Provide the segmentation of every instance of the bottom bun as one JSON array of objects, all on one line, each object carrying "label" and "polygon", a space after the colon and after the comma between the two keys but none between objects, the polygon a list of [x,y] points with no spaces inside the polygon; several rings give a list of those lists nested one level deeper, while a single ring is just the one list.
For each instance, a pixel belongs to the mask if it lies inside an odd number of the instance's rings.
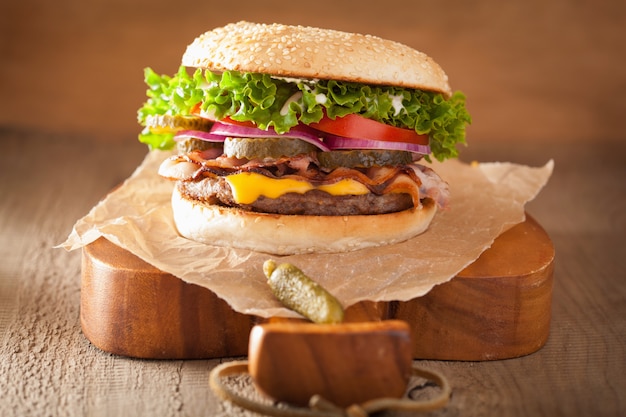
[{"label": "bottom bun", "polygon": [[172,206],[175,223],[179,233],[186,238],[206,244],[244,249],[279,255],[285,255],[305,253],[328,253],[345,252],[401,242],[423,233],[428,227],[437,210],[434,201],[430,199],[423,200],[422,207],[389,214],[340,216],[283,215],[252,212],[240,209],[208,204],[184,197],[175,186],[172,196]]}]

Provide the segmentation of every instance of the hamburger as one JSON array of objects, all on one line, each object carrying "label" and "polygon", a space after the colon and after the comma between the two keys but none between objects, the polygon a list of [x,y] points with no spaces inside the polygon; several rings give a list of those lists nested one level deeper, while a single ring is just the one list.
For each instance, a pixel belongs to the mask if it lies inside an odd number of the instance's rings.
[{"label": "hamburger", "polygon": [[426,231],[436,211],[447,207],[450,194],[446,182],[427,165],[433,159],[442,160],[458,156],[457,144],[465,144],[465,128],[471,121],[462,92],[452,92],[445,71],[427,55],[402,44],[373,36],[310,27],[241,22],[217,28],[200,35],[186,48],[179,71],[171,76],[158,74],[148,67],[145,71],[148,98],[137,116],[144,128],[138,138],[152,149],[177,149],[159,168],[159,175],[175,182],[171,203],[175,225],[182,236],[202,243],[280,254],[343,252],[404,241]]}]

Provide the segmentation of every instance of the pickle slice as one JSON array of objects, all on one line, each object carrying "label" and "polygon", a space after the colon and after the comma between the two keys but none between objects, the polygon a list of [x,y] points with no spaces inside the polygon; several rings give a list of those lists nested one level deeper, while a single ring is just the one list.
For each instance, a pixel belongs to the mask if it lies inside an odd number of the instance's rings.
[{"label": "pickle slice", "polygon": [[199,139],[195,138],[189,138],[177,142],[177,149],[179,153],[187,153],[195,151],[202,151],[213,148],[222,148],[222,142],[212,142]]},{"label": "pickle slice", "polygon": [[356,168],[369,168],[375,166],[394,166],[412,163],[412,157],[411,153],[407,151],[389,150],[337,150],[339,151],[322,152],[318,153],[318,157],[321,167],[328,169],[334,169],[339,167]]},{"label": "pickle slice", "polygon": [[343,321],[344,311],[339,301],[319,284],[307,276],[296,266],[286,263],[278,265],[272,260],[267,260],[263,265],[264,274],[268,279],[268,283],[274,294],[283,305],[316,323],[335,324]]},{"label": "pickle slice", "polygon": [[255,159],[270,158],[291,157],[297,155],[315,151],[318,149],[314,145],[298,139],[292,138],[275,137],[271,138],[244,138],[226,137],[224,144],[224,153],[229,157],[235,157],[241,159]]},{"label": "pickle slice", "polygon": [[145,123],[152,133],[171,133],[180,130],[199,130],[208,131],[212,125],[211,121],[199,117],[187,116],[157,115],[150,115],[146,117]]}]

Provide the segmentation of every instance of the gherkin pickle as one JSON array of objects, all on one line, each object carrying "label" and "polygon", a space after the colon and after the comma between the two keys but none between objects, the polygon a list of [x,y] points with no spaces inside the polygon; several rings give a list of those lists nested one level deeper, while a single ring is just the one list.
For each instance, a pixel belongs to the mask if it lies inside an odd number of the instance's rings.
[{"label": "gherkin pickle", "polygon": [[181,130],[199,130],[208,131],[212,125],[211,121],[199,117],[189,116],[155,115],[150,115],[146,117],[145,123],[152,133],[169,133]]},{"label": "gherkin pickle", "polygon": [[387,150],[348,150],[344,151],[338,150],[337,151],[321,152],[318,155],[318,159],[322,167],[328,169],[334,169],[339,167],[358,168],[369,168],[375,166],[394,166],[408,164],[412,163],[412,155],[409,151]]},{"label": "gherkin pickle", "polygon": [[267,260],[263,265],[264,273],[268,279],[268,283],[274,294],[281,303],[290,309],[300,314],[315,323],[335,324],[343,321],[344,311],[339,301],[319,284],[307,276],[296,266],[286,263],[278,265],[272,260]]},{"label": "gherkin pickle", "polygon": [[269,138],[242,138],[226,137],[224,144],[224,153],[229,157],[235,157],[241,159],[255,159],[270,158],[291,157],[316,151],[318,148],[312,144],[298,139],[292,138],[277,137]]}]

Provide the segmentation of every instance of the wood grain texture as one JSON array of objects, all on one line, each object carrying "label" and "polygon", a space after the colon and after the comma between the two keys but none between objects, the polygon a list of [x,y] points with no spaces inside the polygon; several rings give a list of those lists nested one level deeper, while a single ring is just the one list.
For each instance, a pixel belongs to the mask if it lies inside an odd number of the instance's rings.
[{"label": "wood grain texture", "polygon": [[[0,185],[0,249],[4,257],[0,267],[2,299],[13,300],[0,324],[0,415],[126,416],[147,415],[250,415],[221,402],[207,390],[208,372],[221,360],[135,360],[105,353],[89,344],[80,329],[80,293],[81,255],[77,252],[67,253],[52,247],[65,239],[76,219],[85,214],[105,193],[129,175],[145,156],[145,148],[97,141],[87,137],[1,129],[0,134],[4,152],[0,153],[1,178]],[[434,414],[444,416],[500,415],[505,416],[614,416],[626,414],[626,403],[621,393],[626,391],[626,318],[626,290],[622,276],[626,269],[624,247],[626,198],[624,192],[626,141],[602,141],[568,148],[552,142],[542,143],[543,153],[556,159],[556,170],[549,184],[527,210],[548,231],[556,250],[550,335],[544,347],[536,353],[515,359],[483,362],[420,361],[420,365],[442,372],[449,380],[454,390],[448,408]],[[484,144],[476,143],[466,153],[468,160],[508,160],[537,166],[545,162],[545,157],[536,153],[536,143],[519,143],[511,157],[510,143],[492,142]],[[45,166],[51,160],[59,160],[58,169],[46,171],[46,181],[37,181],[32,166]],[[234,379],[231,386],[246,395],[257,396],[248,379]]]},{"label": "wood grain texture", "polygon": [[[357,303],[346,310],[345,322],[376,321],[395,319],[408,322],[414,335],[412,356],[419,359],[458,360],[488,360],[518,357],[535,352],[545,344],[549,333],[552,291],[554,248],[549,237],[537,222],[529,217],[526,221],[503,233],[480,258],[450,281],[438,286],[425,296],[407,301]],[[244,355],[247,349],[247,341],[254,318],[236,312],[206,288],[187,283],[150,265],[101,237],[83,249],[81,292],[81,326],[87,338],[104,351],[126,356],[155,359],[178,359],[211,358]]]},{"label": "wood grain texture", "polygon": [[511,358],[534,352],[542,347],[547,340],[550,326],[554,260],[554,247],[546,233],[534,219],[528,217],[526,221],[503,233],[481,257],[462,271],[451,281],[436,287],[423,297],[403,303],[397,303],[395,318],[405,320],[410,323],[415,340],[413,352],[415,358],[458,360],[490,360]]},{"label": "wood grain texture", "polygon": [[[480,362],[420,360],[420,365],[438,370],[448,378],[454,391],[449,405],[434,416],[527,416],[610,417],[626,415],[626,286],[623,279],[626,268],[626,135],[623,127],[626,2],[620,1],[592,1],[458,2],[394,2],[403,12],[394,14],[386,1],[355,9],[352,2],[320,1],[315,6],[333,12],[311,13],[311,4],[240,1],[241,7],[215,7],[214,2],[194,3],[193,11],[164,2],[93,2],[32,0],[0,3],[0,80],[0,416],[255,416],[218,400],[207,388],[208,373],[220,360],[136,360],[104,353],[86,341],[79,326],[81,255],[52,248],[66,238],[74,222],[139,165],[147,149],[136,140],[135,111],[146,95],[141,70],[148,65],[160,72],[175,72],[185,43],[209,27],[237,20],[316,24],[343,29],[373,31],[430,51],[449,73],[453,88],[465,91],[474,120],[462,160],[511,161],[540,167],[553,157],[556,167],[549,184],[526,209],[548,231],[556,250],[550,335],[544,347],[536,353],[515,359]],[[258,396],[248,379],[231,380],[232,387],[247,395]],[[403,416],[407,413],[387,413],[383,416]]]},{"label": "wood grain texture", "polygon": [[99,239],[83,250],[81,279],[81,326],[87,338],[98,347],[106,351],[126,356],[154,359],[182,359],[215,358],[246,355],[248,347],[248,337],[255,318],[234,312],[227,303],[205,288],[184,282],[119,249],[105,239]]}]

